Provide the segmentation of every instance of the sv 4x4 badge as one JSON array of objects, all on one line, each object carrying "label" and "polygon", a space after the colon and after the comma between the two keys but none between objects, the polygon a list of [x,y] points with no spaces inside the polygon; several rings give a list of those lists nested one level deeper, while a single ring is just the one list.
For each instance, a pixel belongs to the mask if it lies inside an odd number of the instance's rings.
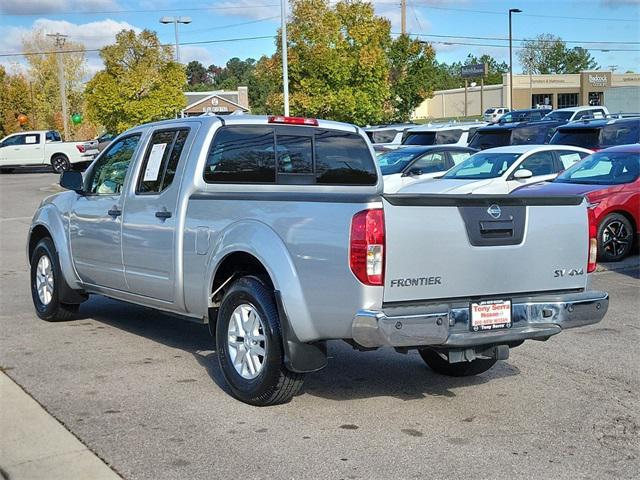
[{"label": "sv 4x4 badge", "polygon": [[571,277],[584,275],[584,271],[582,268],[578,269],[573,268],[575,269],[558,269],[554,270],[554,278],[569,276]]}]

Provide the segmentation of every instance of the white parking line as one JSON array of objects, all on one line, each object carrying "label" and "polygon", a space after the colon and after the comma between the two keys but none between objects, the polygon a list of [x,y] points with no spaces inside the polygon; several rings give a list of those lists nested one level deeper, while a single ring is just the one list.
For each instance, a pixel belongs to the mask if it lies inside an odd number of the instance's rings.
[{"label": "white parking line", "polygon": [[4,218],[0,218],[0,222],[11,221],[27,220],[31,220],[32,218],[32,216],[26,216],[22,217],[14,217]]}]

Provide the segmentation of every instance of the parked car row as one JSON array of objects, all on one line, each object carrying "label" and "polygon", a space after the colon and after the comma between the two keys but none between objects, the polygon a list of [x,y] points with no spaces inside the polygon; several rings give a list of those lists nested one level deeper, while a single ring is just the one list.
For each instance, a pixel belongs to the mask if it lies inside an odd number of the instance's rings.
[{"label": "parked car row", "polygon": [[[594,153],[588,149],[565,145],[512,145],[477,151],[469,148],[448,146],[434,147],[411,147],[385,152],[377,157],[384,179],[384,191],[389,193],[447,195],[509,194],[553,197],[559,195],[584,195],[588,200],[597,227],[598,255],[602,261],[619,261],[632,251],[639,233],[640,217],[640,144],[613,147]],[[451,161],[459,157],[459,162]],[[443,167],[451,167],[444,172]]]}]

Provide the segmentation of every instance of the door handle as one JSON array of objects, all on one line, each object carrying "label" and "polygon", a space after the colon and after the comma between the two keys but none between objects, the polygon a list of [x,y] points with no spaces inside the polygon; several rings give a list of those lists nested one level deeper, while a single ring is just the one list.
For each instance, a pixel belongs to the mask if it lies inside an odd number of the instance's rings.
[{"label": "door handle", "polygon": [[117,206],[113,206],[109,211],[108,209],[108,215],[115,218],[116,217],[120,216],[122,213],[122,212]]},{"label": "door handle", "polygon": [[169,211],[166,210],[156,211],[155,216],[158,218],[164,220],[168,219],[172,217],[172,213]]}]

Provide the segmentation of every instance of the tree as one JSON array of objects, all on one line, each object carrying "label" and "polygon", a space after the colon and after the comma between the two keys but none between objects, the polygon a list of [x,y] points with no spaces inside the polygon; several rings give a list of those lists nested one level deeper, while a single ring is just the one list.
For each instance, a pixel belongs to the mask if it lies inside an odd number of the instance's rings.
[{"label": "tree", "polygon": [[18,117],[21,113],[27,115],[29,119],[29,126],[33,125],[32,106],[30,99],[28,83],[24,75],[18,73],[14,74],[7,73],[4,67],[0,66],[0,91],[3,93],[0,96],[0,138],[20,130],[21,128],[18,121]]},{"label": "tree", "polygon": [[432,95],[433,87],[436,83],[436,75],[435,52],[431,45],[412,39],[405,35],[401,35],[391,43],[388,53],[390,68],[389,78],[391,93],[390,100],[393,111],[391,121],[408,121],[412,113],[422,102],[426,98]]},{"label": "tree", "polygon": [[534,39],[523,41],[523,48],[516,53],[525,73],[538,74],[557,74],[578,73],[583,70],[594,69],[598,67],[598,64],[588,51],[580,47],[575,47],[572,49],[568,49],[565,42],[559,37],[549,34],[540,34]]},{"label": "tree", "polygon": [[193,87],[197,85],[205,84],[209,83],[209,72],[199,61],[193,60],[187,64],[186,69],[186,73],[187,83],[189,87]]},{"label": "tree", "polygon": [[124,30],[117,34],[115,44],[104,47],[99,53],[106,67],[99,72],[88,82],[85,92],[90,116],[99,122],[110,132],[118,133],[142,123],[174,117],[186,105],[182,89],[187,80],[184,68],[172,60],[173,53],[170,47],[162,46],[154,32],[145,30],[138,34],[131,30]]},{"label": "tree", "polygon": [[[69,115],[76,113],[84,113],[83,82],[86,72],[86,61],[83,45],[67,39],[62,48],[62,53],[57,53],[58,49],[51,37],[46,36],[45,32],[40,29],[33,32],[23,39],[23,48],[25,52],[43,52],[25,56],[28,64],[27,77],[30,87],[30,98],[32,102],[30,119],[32,128],[43,129],[55,128],[59,130],[63,129],[62,109],[58,71],[57,55],[62,55],[67,100]],[[79,127],[69,123],[72,138],[76,138]]]},{"label": "tree", "polygon": [[[375,16],[373,6],[360,0],[342,0],[332,5],[328,0],[292,0],[291,5],[291,18],[288,25],[289,75],[290,105],[293,114],[341,120],[362,124],[381,122],[388,114],[390,90],[388,81],[389,69],[387,50],[390,44],[390,25],[388,20]],[[266,109],[273,113],[281,113],[283,102],[281,90],[281,46],[278,37],[276,54],[260,64],[256,73],[264,81],[272,81],[273,89],[268,95]]]}]

